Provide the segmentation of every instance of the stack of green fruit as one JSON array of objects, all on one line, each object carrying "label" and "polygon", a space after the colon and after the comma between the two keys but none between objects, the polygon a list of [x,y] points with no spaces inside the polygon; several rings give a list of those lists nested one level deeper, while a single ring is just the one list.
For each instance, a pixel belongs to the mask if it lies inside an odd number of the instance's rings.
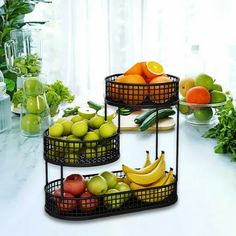
[{"label": "stack of green fruit", "polygon": [[131,193],[126,191],[131,190],[128,184],[123,181],[122,178],[117,177],[114,173],[107,171],[105,171],[101,173],[101,174],[93,176],[86,184],[88,191],[94,195],[98,195],[105,194],[103,201],[104,205],[109,209],[113,209],[120,208],[124,202],[128,201],[130,197]]},{"label": "stack of green fruit", "polygon": [[49,109],[46,100],[44,92],[44,86],[43,84],[38,77],[27,77],[24,82],[23,87],[23,102],[21,112],[21,129],[23,134],[27,136],[34,136],[41,135],[45,129],[46,130],[49,127],[50,123]]},{"label": "stack of green fruit", "polygon": [[217,83],[211,76],[202,73],[198,75],[194,78],[185,78],[180,80],[179,88],[180,94],[183,96],[180,100],[180,104],[179,108],[180,112],[190,119],[194,120],[198,123],[207,123],[213,118],[214,114],[214,108],[224,104],[227,99],[226,93],[224,93],[221,85]]},{"label": "stack of green fruit", "polygon": [[[108,149],[112,149],[112,143],[105,140],[113,136],[117,133],[117,127],[112,120],[114,117],[115,112],[111,113],[108,117],[107,121],[105,121],[104,114],[101,109],[98,113],[95,109],[88,107],[82,107],[78,109],[78,115],[71,116],[66,118],[61,118],[56,121],[49,129],[49,136],[55,138],[60,139],[56,142],[55,142],[50,154],[55,157],[61,154],[60,152],[65,154],[64,158],[66,163],[77,163],[80,155],[86,158],[92,158],[105,156]],[[63,142],[64,139],[67,142]]]}]

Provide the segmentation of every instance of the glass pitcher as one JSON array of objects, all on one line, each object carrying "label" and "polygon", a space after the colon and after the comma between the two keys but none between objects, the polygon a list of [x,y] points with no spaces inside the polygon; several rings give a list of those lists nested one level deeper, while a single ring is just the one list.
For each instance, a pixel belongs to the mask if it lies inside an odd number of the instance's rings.
[{"label": "glass pitcher", "polygon": [[24,28],[26,29],[18,29],[10,31],[10,40],[4,43],[7,68],[12,72],[17,74],[18,80],[17,88],[22,87],[22,83],[20,86],[19,83],[23,80],[19,77],[29,75],[36,76],[41,73],[42,58],[41,51],[41,45],[42,43],[40,29],[30,29]]},{"label": "glass pitcher", "polygon": [[36,76],[30,76],[20,77],[23,81],[23,101],[21,105],[21,113],[20,120],[21,130],[21,134],[28,137],[41,136],[46,129],[49,128],[51,122],[50,111],[47,102],[44,89],[44,79],[42,74]]}]

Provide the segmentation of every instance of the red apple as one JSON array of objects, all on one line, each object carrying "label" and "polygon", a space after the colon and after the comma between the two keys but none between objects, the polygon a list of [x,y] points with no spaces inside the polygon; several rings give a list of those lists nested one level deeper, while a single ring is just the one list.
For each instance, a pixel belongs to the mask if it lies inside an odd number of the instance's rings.
[{"label": "red apple", "polygon": [[56,203],[57,206],[61,212],[65,212],[72,211],[76,208],[77,204],[77,202],[76,200],[68,199],[64,199],[66,198],[75,198],[75,196],[69,193],[65,192],[63,193],[63,197],[65,198],[62,198],[61,191],[60,187],[59,189],[56,189],[53,194],[55,196],[54,199]]},{"label": "red apple", "polygon": [[82,175],[78,174],[73,174],[68,176],[67,176],[65,180],[64,181],[64,191],[73,195],[77,197],[81,195],[84,191],[86,187],[85,181]]},{"label": "red apple", "polygon": [[78,202],[80,210],[84,212],[89,212],[95,210],[98,205],[99,205],[99,199],[95,196],[94,195],[87,191],[86,191],[79,197],[83,198],[81,197],[85,198],[89,198],[87,199],[79,200],[79,202]]}]

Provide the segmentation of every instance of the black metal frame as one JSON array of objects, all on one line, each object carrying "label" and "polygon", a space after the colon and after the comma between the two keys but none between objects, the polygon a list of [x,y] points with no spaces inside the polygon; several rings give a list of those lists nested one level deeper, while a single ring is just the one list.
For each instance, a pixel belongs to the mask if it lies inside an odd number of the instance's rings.
[{"label": "black metal frame", "polygon": [[[173,204],[177,201],[178,197],[177,193],[178,175],[179,143],[179,107],[178,86],[179,78],[175,76],[167,75],[172,78],[173,83],[168,83],[166,91],[166,83],[150,85],[131,85],[132,89],[137,89],[137,86],[148,86],[146,87],[154,86],[161,93],[163,86],[168,95],[163,94],[162,99],[154,103],[149,99],[149,95],[139,104],[137,104],[137,100],[131,99],[132,102],[128,101],[130,104],[125,103],[122,101],[112,100],[107,91],[109,86],[113,83],[115,84],[114,79],[123,74],[115,74],[105,78],[106,89],[105,104],[105,117],[107,117],[107,104],[118,107],[118,129],[117,134],[110,140],[118,138],[118,154],[119,152],[120,118],[121,119],[119,111],[121,107],[127,107],[137,109],[156,108],[157,115],[156,118],[156,124],[158,124],[158,110],[165,107],[176,106],[176,153],[175,182],[172,184],[158,187],[148,188],[137,190],[131,190],[125,193],[130,195],[129,199],[123,202],[121,206],[117,207],[119,200],[124,198],[124,193],[125,192],[114,193],[106,195],[93,196],[85,199],[80,197],[73,198],[63,197],[64,192],[63,185],[64,178],[63,171],[64,166],[87,166],[100,165],[109,163],[109,161],[96,163],[83,164],[76,162],[69,164],[62,158],[60,161],[49,158],[48,154],[50,141],[55,144],[58,140],[53,140],[53,138],[49,138],[46,130],[44,137],[45,144],[44,149],[45,168],[46,176],[46,184],[44,189],[45,193],[45,211],[50,215],[57,218],[68,220],[84,220],[121,214],[169,206]],[[60,179],[49,182],[48,177],[48,164],[50,163],[55,164],[60,166]],[[77,203],[84,201],[91,207],[94,202],[96,198],[100,204],[91,211],[83,211]],[[111,205],[116,206],[111,208],[104,205],[104,200],[107,196],[113,199],[115,201]],[[156,125],[156,140],[155,144],[156,152],[156,159],[158,155],[158,125]],[[56,197],[52,194],[57,188],[61,188],[61,195]],[[113,171],[116,175],[120,177],[124,176],[123,171]],[[93,174],[84,176],[86,180],[97,174]],[[129,84],[124,84],[121,86],[126,86],[125,89],[128,89]],[[137,198],[137,195],[142,198]],[[136,104],[132,104],[133,101]],[[153,194],[157,194],[154,197]]]}]

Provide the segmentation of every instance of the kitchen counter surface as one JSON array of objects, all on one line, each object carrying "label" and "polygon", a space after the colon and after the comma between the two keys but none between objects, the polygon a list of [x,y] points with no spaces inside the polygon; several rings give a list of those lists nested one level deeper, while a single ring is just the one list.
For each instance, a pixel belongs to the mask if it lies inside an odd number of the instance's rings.
[{"label": "kitchen counter surface", "polygon": [[[11,130],[0,134],[0,179],[1,183],[0,194],[0,236],[31,236],[54,235],[60,236],[69,235],[100,236],[115,236],[144,235],[148,233],[158,235],[199,236],[236,236],[236,163],[230,161],[230,156],[214,154],[213,149],[216,141],[200,138],[204,128],[194,127],[186,124],[184,120],[180,120],[179,161],[178,201],[174,205],[163,208],[85,221],[67,221],[56,219],[48,215],[44,210],[45,163],[43,157],[43,138],[27,138],[20,135],[19,124],[19,117],[14,115]],[[114,163],[99,167],[79,168],[66,168],[66,173],[79,173],[83,174],[98,173],[104,170],[120,170],[122,162],[134,167],[142,166],[145,159],[145,150],[150,150],[153,160],[155,151],[155,134],[140,134],[134,133],[121,133],[121,158]],[[165,150],[167,157],[167,166],[175,167],[174,151],[175,147],[175,130],[160,133],[160,139],[159,150]],[[50,165],[49,172],[52,179],[59,177],[59,166]]]}]

